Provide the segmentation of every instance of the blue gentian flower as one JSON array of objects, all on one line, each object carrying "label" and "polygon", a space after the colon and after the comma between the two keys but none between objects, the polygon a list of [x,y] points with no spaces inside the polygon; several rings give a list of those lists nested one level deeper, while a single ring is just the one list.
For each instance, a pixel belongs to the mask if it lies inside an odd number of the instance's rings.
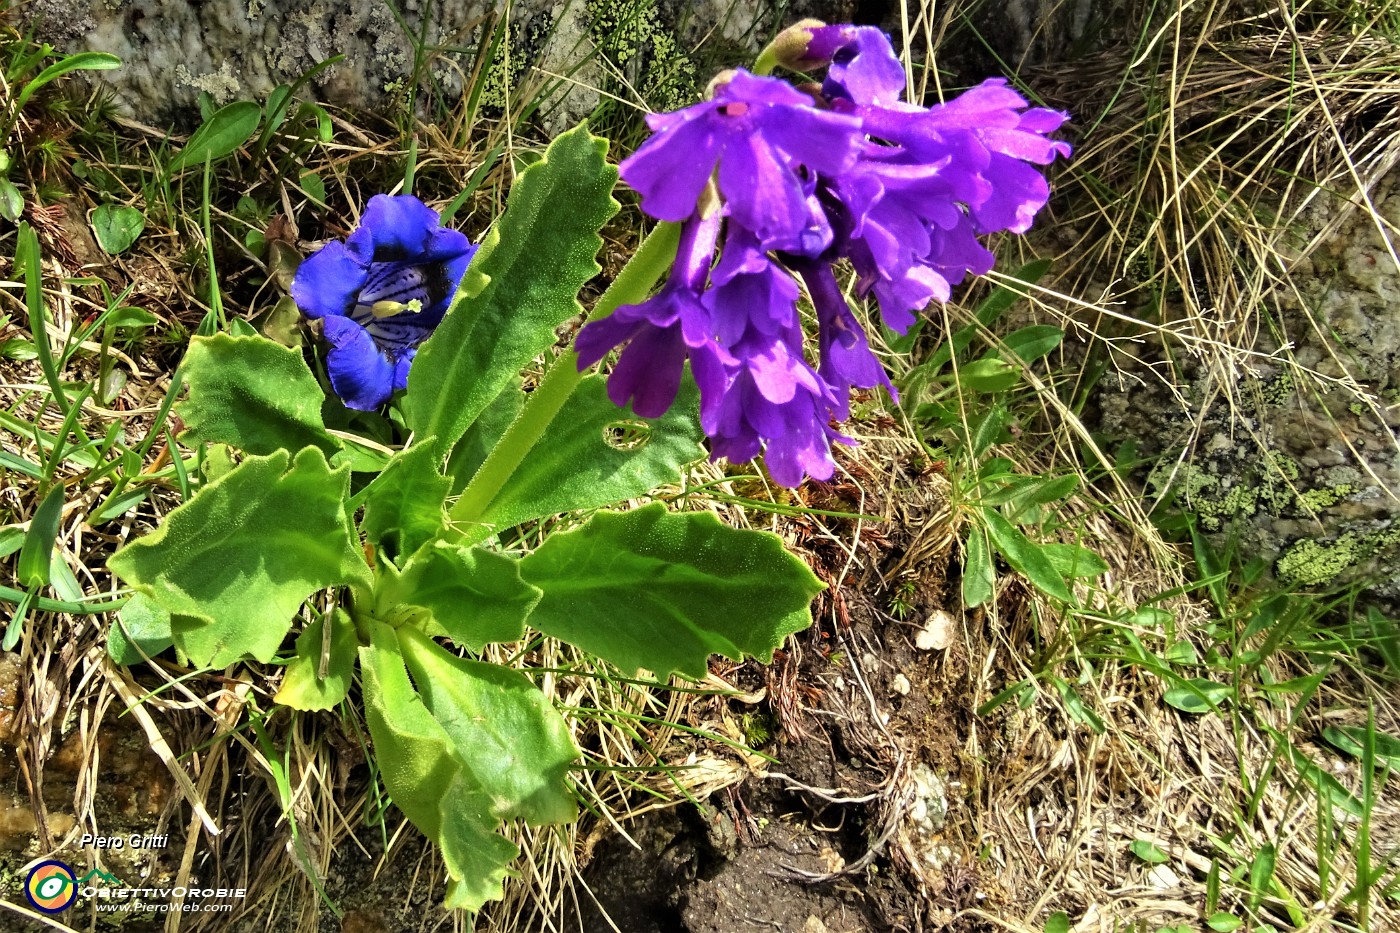
[{"label": "blue gentian flower", "polygon": [[[1048,138],[1068,119],[1064,113],[1033,107],[1001,79],[991,79],[953,99],[927,108],[902,101],[906,74],[886,34],[874,28],[803,21],[780,36],[765,56],[801,72],[827,67],[819,92],[739,70],[723,74],[712,83],[710,100],[672,113],[647,117],[654,135],[620,166],[621,177],[640,194],[642,210],[659,219],[683,223],[681,248],[670,278],[655,296],[584,327],[577,341],[580,368],[594,364],[617,344],[627,344],[609,379],[609,396],[648,416],[659,414],[673,401],[686,358],[701,392],[701,424],[711,439],[712,456],[745,461],[762,453],[774,481],[789,486],[834,475],[831,442],[850,443],[831,424],[849,417],[851,389],[893,386],[836,280],[831,263],[847,260],[857,272],[856,294],[874,296],[886,325],[904,334],[930,301],[948,301],[953,285],[991,270],[995,258],[978,237],[1000,232],[1024,233],[1048,200],[1049,188],[1039,168],[1071,153],[1068,144]],[[817,315],[819,366],[810,365],[797,306],[802,280]],[[723,201],[717,212],[701,194],[713,180]]]},{"label": "blue gentian flower", "polygon": [[438,214],[412,195],[375,195],[367,205],[358,228],[343,242],[331,242],[301,263],[291,286],[291,295],[305,316],[321,321],[328,344],[327,366],[333,389],[349,409],[372,410],[387,402],[394,391],[406,388],[409,367],[418,347],[441,321],[477,247],[458,231],[441,227]]}]

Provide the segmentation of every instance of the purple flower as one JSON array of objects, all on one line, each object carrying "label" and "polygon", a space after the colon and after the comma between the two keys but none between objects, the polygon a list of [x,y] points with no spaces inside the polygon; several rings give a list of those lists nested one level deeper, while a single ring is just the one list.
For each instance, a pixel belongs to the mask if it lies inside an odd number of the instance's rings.
[{"label": "purple flower", "polygon": [[897,402],[898,395],[883,366],[870,348],[865,332],[843,295],[828,264],[808,261],[797,267],[810,293],[818,315],[820,360],[818,373],[831,390],[836,402],[833,412],[838,421],[849,417],[849,392],[852,387],[867,388],[882,385]]},{"label": "purple flower", "polygon": [[718,185],[735,220],[764,239],[796,237],[808,226],[807,198],[801,170],[820,173],[841,171],[853,162],[860,139],[860,120],[817,109],[812,99],[782,81],[738,70],[716,87],[713,99],[673,113],[647,116],[648,124],[656,134],[619,166],[622,178],[642,195],[642,209],[661,220],[682,221],[694,214],[699,196],[718,166]]},{"label": "purple flower", "polygon": [[967,207],[981,234],[1004,230],[1024,233],[1050,196],[1047,182],[1034,165],[1047,165],[1058,156],[1068,157],[1071,151],[1068,143],[1045,138],[1063,124],[1068,115],[1043,108],[1024,109],[1029,103],[1006,85],[1005,79],[989,79],[952,100],[926,109],[902,106],[898,109],[875,107],[856,108],[868,133],[899,146],[897,158],[917,164],[939,166],[953,198]]},{"label": "purple flower", "polygon": [[[663,220],[684,222],[680,251],[670,279],[654,297],[585,327],[577,340],[581,367],[597,362],[616,344],[628,344],[609,380],[609,396],[647,416],[659,415],[673,401],[687,358],[701,390],[701,424],[711,439],[713,456],[742,462],[762,454],[774,479],[785,486],[833,476],[832,441],[850,443],[831,423],[849,417],[851,389],[881,387],[896,392],[830,265],[846,259],[856,268],[858,294],[874,294],[886,325],[903,334],[930,300],[946,301],[961,280],[991,270],[995,258],[978,238],[999,231],[1024,232],[1048,200],[1049,189],[1038,167],[1070,153],[1067,144],[1046,138],[1067,116],[1029,104],[1002,80],[990,80],[946,103],[927,108],[902,102],[905,72],[886,35],[875,28],[803,22],[782,33],[760,60],[803,70],[828,66],[820,96],[804,94],[780,81],[737,71],[715,82],[713,100],[647,120],[656,134],[620,166],[622,176],[641,196],[643,210]],[[805,360],[796,275],[805,283],[818,318],[818,368]],[[714,177],[724,206],[701,221],[696,202]],[[723,224],[721,259],[713,259]]]},{"label": "purple flower", "polygon": [[621,407],[631,403],[634,413],[643,417],[658,417],[669,408],[677,393],[687,355],[709,357],[711,379],[701,381],[699,366],[695,370],[703,395],[712,397],[721,389],[725,364],[731,361],[711,336],[710,314],[700,296],[706,285],[720,224],[718,213],[706,218],[693,218],[684,225],[672,274],[657,294],[640,304],[621,306],[610,316],[585,324],[575,341],[579,370],[599,362],[615,345],[628,343],[608,380],[609,399]]},{"label": "purple flower", "polygon": [[846,233],[841,252],[851,260],[860,276],[859,293],[875,292],[885,324],[901,334],[914,322],[913,312],[924,308],[931,300],[948,301],[952,287],[969,275],[989,272],[995,258],[976,238],[972,223],[952,194],[941,172],[936,167],[895,165],[869,161],[833,181],[830,192]]},{"label": "purple flower", "polygon": [[291,286],[291,295],[306,317],[320,320],[330,349],[326,361],[333,389],[349,409],[372,410],[387,402],[394,391],[406,388],[408,370],[417,348],[441,321],[476,249],[461,232],[440,226],[438,214],[412,195],[375,195],[367,205],[359,227],[343,242],[331,242],[301,263]]},{"label": "purple flower", "polygon": [[889,105],[898,101],[906,86],[905,72],[887,36],[875,26],[831,25],[813,28],[804,57],[808,61],[830,63],[822,89],[827,100],[844,99],[860,105]]},{"label": "purple flower", "polygon": [[742,463],[765,452],[765,462],[774,480],[783,486],[796,487],[808,476],[825,481],[835,473],[830,447],[832,440],[852,443],[830,426],[830,411],[837,402],[831,390],[801,356],[801,349],[781,340],[757,336],[734,351],[739,363],[720,398],[710,406],[702,405],[702,426],[712,441],[712,456]]}]

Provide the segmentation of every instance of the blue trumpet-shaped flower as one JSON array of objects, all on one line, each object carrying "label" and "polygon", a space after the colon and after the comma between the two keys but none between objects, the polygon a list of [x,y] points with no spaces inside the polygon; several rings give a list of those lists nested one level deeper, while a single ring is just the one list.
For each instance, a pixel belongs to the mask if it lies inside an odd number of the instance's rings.
[{"label": "blue trumpet-shaped flower", "polygon": [[321,321],[329,346],[327,365],[333,389],[349,408],[369,411],[387,402],[394,391],[406,388],[409,367],[418,347],[441,321],[476,249],[460,231],[441,227],[438,214],[412,195],[377,195],[370,199],[358,228],[344,242],[331,242],[301,263],[291,286],[291,295],[305,316]]}]

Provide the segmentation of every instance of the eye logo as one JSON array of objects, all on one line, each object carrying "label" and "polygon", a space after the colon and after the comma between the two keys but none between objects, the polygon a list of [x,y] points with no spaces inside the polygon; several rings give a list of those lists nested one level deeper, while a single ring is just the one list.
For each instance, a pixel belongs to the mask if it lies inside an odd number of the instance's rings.
[{"label": "eye logo", "polygon": [[44,913],[57,914],[71,906],[77,895],[77,883],[71,868],[61,861],[50,860],[41,863],[31,870],[26,880],[25,893],[28,900],[36,908]]}]

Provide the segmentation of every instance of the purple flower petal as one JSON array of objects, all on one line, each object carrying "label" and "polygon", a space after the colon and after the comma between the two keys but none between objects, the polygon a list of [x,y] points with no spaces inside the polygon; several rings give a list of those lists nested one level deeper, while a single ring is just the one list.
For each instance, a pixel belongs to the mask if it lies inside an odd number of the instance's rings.
[{"label": "purple flower petal", "polygon": [[860,105],[888,105],[898,100],[907,86],[904,69],[886,34],[876,27],[839,25],[814,29],[813,41],[809,43],[807,55],[812,58],[818,57],[831,62],[823,88],[824,95],[829,98],[844,98]]},{"label": "purple flower petal", "polygon": [[621,407],[631,403],[634,412],[641,417],[650,418],[658,417],[667,411],[677,395],[686,357],[686,348],[678,326],[666,328],[645,328],[633,339],[621,355],[608,380],[607,387],[609,398]]},{"label": "purple flower petal", "polygon": [[438,262],[474,252],[474,248],[460,231],[441,227],[438,213],[412,195],[375,195],[370,200],[362,216],[360,225],[347,241],[353,249],[366,252],[372,261],[384,263],[409,260],[418,263]]},{"label": "purple flower petal", "polygon": [[882,384],[897,402],[898,394],[879,360],[870,348],[866,333],[841,292],[830,266],[823,263],[808,263],[800,269],[812,298],[819,319],[820,375],[830,388],[837,403],[833,413],[838,420],[845,420],[849,415],[849,392],[852,387],[867,388]]},{"label": "purple flower petal", "polygon": [[643,210],[664,220],[681,221],[693,215],[699,195],[719,165],[719,189],[728,201],[730,214],[764,239],[797,237],[809,224],[804,181],[798,170],[837,171],[853,162],[861,139],[858,119],[816,109],[811,99],[777,78],[757,77],[740,70],[716,88],[714,99],[649,122],[657,132],[620,166],[621,177],[641,195]]},{"label": "purple flower petal", "polygon": [[373,410],[388,401],[394,389],[395,375],[394,366],[365,329],[348,318],[332,316],[324,319],[324,332],[330,347],[327,359],[327,367],[334,390],[347,407],[358,410]]},{"label": "purple flower petal", "polygon": [[303,261],[297,269],[290,291],[295,302],[307,317],[320,318],[345,315],[355,303],[356,296],[368,273],[367,267],[353,256],[341,242],[332,242]]}]

